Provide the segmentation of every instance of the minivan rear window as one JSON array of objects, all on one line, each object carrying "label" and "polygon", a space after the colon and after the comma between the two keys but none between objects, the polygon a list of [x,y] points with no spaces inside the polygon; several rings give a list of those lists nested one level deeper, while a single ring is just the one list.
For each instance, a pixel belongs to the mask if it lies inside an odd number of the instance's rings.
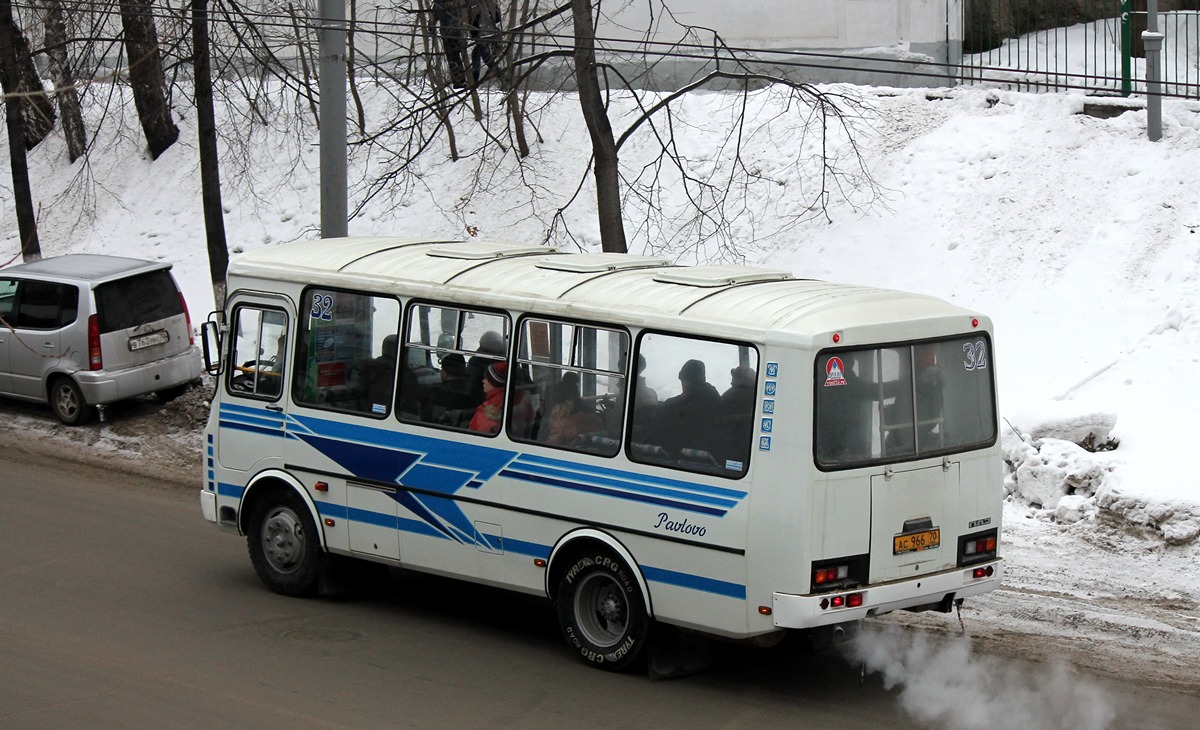
[{"label": "minivan rear window", "polygon": [[105,333],[133,328],[148,323],[183,314],[183,302],[173,279],[167,270],[156,270],[96,286],[95,294],[100,332]]}]

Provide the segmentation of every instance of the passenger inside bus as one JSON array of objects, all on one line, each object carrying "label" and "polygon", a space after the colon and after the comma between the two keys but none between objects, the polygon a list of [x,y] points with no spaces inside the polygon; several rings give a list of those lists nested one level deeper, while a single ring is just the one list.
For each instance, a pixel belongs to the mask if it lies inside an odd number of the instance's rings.
[{"label": "passenger inside bus", "polygon": [[481,403],[486,396],[482,385],[485,371],[490,366],[505,357],[507,349],[507,344],[503,335],[497,331],[491,330],[486,332],[481,336],[477,350],[478,354],[472,356],[466,365],[467,371],[467,381],[470,387],[469,392],[474,403]]},{"label": "passenger inside bus", "polygon": [[569,445],[576,444],[577,439],[590,435],[601,434],[605,428],[604,422],[595,409],[580,397],[579,378],[578,373],[566,372],[554,390],[551,410],[549,416],[550,424],[546,440],[551,445]]},{"label": "passenger inside bus", "polygon": [[736,462],[743,464],[748,459],[751,436],[754,425],[757,373],[752,367],[741,365],[730,370],[731,385],[721,396],[720,414],[717,419],[716,438],[721,442],[716,455],[720,463]]},{"label": "passenger inside bus", "polygon": [[471,416],[478,402],[473,400],[470,393],[471,385],[468,380],[466,359],[459,353],[447,353],[440,358],[439,382],[427,391],[423,405],[422,420],[427,422],[442,423],[459,427]]},{"label": "passenger inside bus", "polygon": [[386,335],[382,341],[380,356],[362,363],[361,368],[365,383],[366,397],[365,411],[381,412],[377,409],[384,408],[392,401],[392,391],[395,381],[395,370],[397,361],[398,335]]},{"label": "passenger inside bus", "polygon": [[661,403],[655,416],[655,425],[659,442],[664,449],[679,461],[696,462],[697,466],[718,466],[713,456],[714,444],[715,418],[721,406],[720,396],[715,387],[707,382],[705,365],[701,360],[691,359],[684,363],[678,375],[683,392]]},{"label": "passenger inside bus", "polygon": [[507,379],[507,362],[493,362],[484,370],[484,374],[481,380],[481,388],[484,394],[484,399],[477,408],[469,424],[469,430],[484,433],[493,434],[499,432],[503,413],[504,395],[504,389]]},{"label": "passenger inside bus", "polygon": [[639,407],[642,406],[655,406],[658,402],[658,397],[657,392],[646,383],[646,379],[643,373],[646,367],[646,360],[644,356],[640,354],[638,356],[638,375],[636,383],[635,398],[635,405]]}]

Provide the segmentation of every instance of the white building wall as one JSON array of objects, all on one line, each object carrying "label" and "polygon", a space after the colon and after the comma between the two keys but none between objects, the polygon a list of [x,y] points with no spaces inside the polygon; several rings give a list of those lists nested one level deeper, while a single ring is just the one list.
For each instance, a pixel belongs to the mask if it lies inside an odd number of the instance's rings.
[{"label": "white building wall", "polygon": [[[767,49],[855,49],[912,45],[930,47],[945,44],[959,33],[962,0],[744,0],[740,3],[727,0],[665,0],[673,16],[684,23],[717,31],[730,45]],[[647,1],[641,0],[626,4],[609,2],[601,7],[610,20],[601,24],[601,35],[634,38],[637,31],[650,26],[651,16]],[[679,36],[683,29],[669,19],[662,19],[654,39],[666,41]]]},{"label": "white building wall", "polygon": [[[649,40],[670,44],[685,35],[683,24],[715,31],[729,46],[764,51],[759,57],[766,64],[784,57],[769,52],[806,51],[840,55],[842,59],[819,59],[813,64],[835,68],[788,68],[786,72],[813,81],[851,81],[894,86],[937,85],[939,77],[951,77],[945,65],[957,63],[961,56],[961,16],[963,0],[719,0],[665,0],[672,14],[664,19],[653,0],[611,0],[602,5],[599,37],[638,40],[653,23],[657,23]],[[679,78],[661,78],[662,85],[669,86],[702,71],[701,63],[677,62]]]},{"label": "white building wall", "polygon": [[[684,39],[686,24],[698,30],[692,41],[711,43],[713,31],[730,47],[754,50],[761,70],[813,82],[843,81],[894,86],[934,86],[953,77],[944,65],[958,63],[961,56],[961,20],[963,0],[600,0],[598,36],[603,48],[612,39],[626,39],[625,50],[649,36],[650,42],[668,44]],[[358,0],[356,6],[359,30],[355,37],[356,55],[378,59],[401,58],[420,52],[424,45],[412,35],[417,26],[416,0]],[[641,85],[670,89],[698,77],[712,67],[700,60],[660,61],[651,76],[637,73],[641,60],[630,60],[628,54],[614,54],[606,59],[636,77]],[[266,25],[262,30],[280,61],[297,63],[294,31],[289,21]],[[318,0],[250,0],[242,5],[252,12],[286,13],[289,5],[315,17]],[[570,45],[571,17],[561,13],[543,28],[543,43],[563,46]],[[541,83],[558,88],[573,75],[560,67],[566,60],[543,68]],[[528,0],[534,16],[560,6],[563,0]],[[792,51],[832,54],[841,58],[787,57],[778,52]],[[498,0],[506,24],[511,3],[524,4],[526,0]],[[229,32],[219,25],[214,28],[215,35]]]}]

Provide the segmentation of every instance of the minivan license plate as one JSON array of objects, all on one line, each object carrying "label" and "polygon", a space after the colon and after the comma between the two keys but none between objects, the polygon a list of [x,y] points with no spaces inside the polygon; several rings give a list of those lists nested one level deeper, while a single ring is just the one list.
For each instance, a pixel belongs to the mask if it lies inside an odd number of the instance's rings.
[{"label": "minivan license plate", "polygon": [[894,554],[898,554],[935,548],[940,546],[940,529],[934,529],[913,533],[894,536]]},{"label": "minivan license plate", "polygon": [[150,333],[142,336],[130,338],[129,343],[129,350],[136,351],[168,342],[169,338],[169,333],[164,330]]}]

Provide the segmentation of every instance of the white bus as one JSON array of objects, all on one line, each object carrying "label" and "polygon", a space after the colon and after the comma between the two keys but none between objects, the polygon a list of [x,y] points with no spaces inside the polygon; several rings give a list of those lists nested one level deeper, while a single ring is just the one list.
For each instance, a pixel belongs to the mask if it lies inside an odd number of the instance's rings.
[{"label": "white bus", "polygon": [[800,279],[785,271],[731,266],[677,266],[641,255],[565,254],[539,245],[346,237],[267,247],[236,257],[228,270],[228,307],[221,324],[207,323],[205,342],[218,342],[220,375],[207,426],[201,510],[218,527],[246,537],[254,569],[269,589],[287,595],[312,594],[337,555],[484,583],[552,599],[568,644],[588,664],[618,670],[637,660],[656,625],[767,645],[795,628],[836,635],[867,617],[900,609],[948,611],[962,599],[999,587],[1002,491],[990,320],[928,296]]}]

